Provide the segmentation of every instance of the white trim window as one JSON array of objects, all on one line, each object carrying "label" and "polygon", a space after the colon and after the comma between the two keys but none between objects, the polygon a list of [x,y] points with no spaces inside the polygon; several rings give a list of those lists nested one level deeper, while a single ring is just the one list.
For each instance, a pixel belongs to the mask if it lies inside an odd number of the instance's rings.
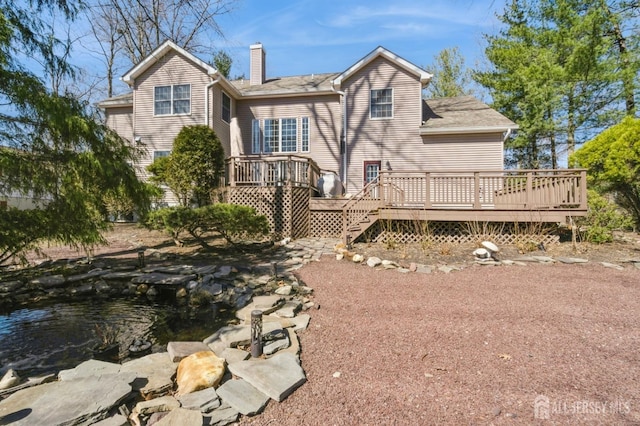
[{"label": "white trim window", "polygon": [[370,92],[370,119],[378,119],[393,118],[393,89],[389,88],[385,89],[372,89]]},{"label": "white trim window", "polygon": [[[271,118],[262,120],[263,125],[262,132],[260,126],[260,120],[252,120],[252,153],[282,153],[305,152],[309,151],[309,117],[300,117],[300,124],[297,118]],[[302,128],[300,134],[298,132],[298,127]]]},{"label": "white trim window", "polygon": [[260,120],[256,119],[252,119],[252,154],[257,154],[261,153],[261,137]]},{"label": "white trim window", "polygon": [[222,94],[221,98],[222,104],[221,117],[224,122],[229,123],[231,122],[231,99],[226,93],[222,92]]},{"label": "white trim window", "polygon": [[190,114],[191,98],[191,84],[183,84],[181,85],[157,86],[154,87],[154,115],[158,116],[167,115],[177,115]]},{"label": "white trim window", "polygon": [[310,151],[309,136],[309,118],[307,117],[302,117],[301,120],[301,149],[299,149],[303,152],[308,152]]}]

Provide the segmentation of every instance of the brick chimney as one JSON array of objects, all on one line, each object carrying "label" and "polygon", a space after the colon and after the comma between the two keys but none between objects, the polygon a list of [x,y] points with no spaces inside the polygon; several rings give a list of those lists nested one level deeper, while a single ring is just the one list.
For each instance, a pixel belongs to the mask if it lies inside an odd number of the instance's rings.
[{"label": "brick chimney", "polygon": [[266,67],[266,52],[263,48],[261,43],[258,42],[250,46],[250,85],[259,85],[265,83]]}]

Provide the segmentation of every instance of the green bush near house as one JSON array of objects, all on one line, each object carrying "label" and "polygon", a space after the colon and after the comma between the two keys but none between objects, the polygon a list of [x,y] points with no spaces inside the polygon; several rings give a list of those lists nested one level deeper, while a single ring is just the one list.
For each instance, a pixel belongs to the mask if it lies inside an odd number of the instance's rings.
[{"label": "green bush near house", "polygon": [[605,243],[613,241],[613,231],[632,228],[634,221],[630,216],[622,214],[617,205],[598,193],[594,190],[589,190],[588,195],[588,213],[586,217],[580,219],[577,223],[582,230],[581,235],[585,241],[596,243]]},{"label": "green bush near house", "polygon": [[219,234],[229,243],[234,243],[239,238],[261,238],[267,235],[269,231],[269,226],[266,216],[257,214],[253,207],[222,203],[215,204],[196,208],[191,208],[182,206],[165,208],[151,212],[145,222],[145,226],[151,229],[162,230],[169,233],[177,244],[182,245],[181,235],[186,233],[192,237],[203,247],[210,248],[205,239],[206,235],[213,232]]}]

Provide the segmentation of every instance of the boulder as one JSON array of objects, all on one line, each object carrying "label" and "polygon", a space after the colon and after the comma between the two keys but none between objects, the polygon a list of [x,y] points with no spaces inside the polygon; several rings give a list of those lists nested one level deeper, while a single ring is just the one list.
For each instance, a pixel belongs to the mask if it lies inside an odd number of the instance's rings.
[{"label": "boulder", "polygon": [[382,262],[382,260],[380,258],[376,257],[371,257],[367,259],[367,265],[370,267],[375,267],[381,264]]},{"label": "boulder", "polygon": [[193,354],[183,359],[178,366],[176,379],[178,386],[177,395],[183,395],[211,387],[215,387],[220,383],[225,372],[225,360],[220,358],[210,351],[202,351]]}]

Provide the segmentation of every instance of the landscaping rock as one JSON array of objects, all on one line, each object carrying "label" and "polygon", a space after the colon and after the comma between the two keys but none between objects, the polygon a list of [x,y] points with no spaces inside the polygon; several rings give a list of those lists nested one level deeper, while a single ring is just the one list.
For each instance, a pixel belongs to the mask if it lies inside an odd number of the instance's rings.
[{"label": "landscaping rock", "polygon": [[237,376],[242,378],[257,389],[271,398],[279,402],[285,398],[306,381],[305,373],[299,364],[299,360],[295,355],[285,352],[263,361],[244,361],[233,364],[229,366],[231,372]]},{"label": "landscaping rock", "polygon": [[65,284],[66,280],[64,276],[60,275],[52,275],[48,276],[44,276],[36,278],[30,281],[30,285],[34,287],[41,287],[45,289],[56,287],[59,287]]},{"label": "landscaping rock", "polygon": [[157,426],[180,426],[195,425],[200,426],[203,422],[203,418],[202,414],[198,411],[182,408],[178,408],[173,410],[154,425]]},{"label": "landscaping rock", "polygon": [[197,276],[193,274],[191,275],[180,275],[160,273],[151,273],[142,275],[132,278],[132,282],[137,284],[160,285],[185,285],[190,281],[197,278]]},{"label": "landscaping rock", "polygon": [[615,264],[607,262],[601,262],[601,265],[607,268],[609,268],[619,270],[625,270],[623,269],[625,268],[620,265]]},{"label": "landscaping rock", "polygon": [[225,372],[225,360],[217,356],[209,350],[195,353],[183,359],[178,366],[176,381],[178,386],[177,395],[183,395],[211,387],[215,387],[220,383]]},{"label": "landscaping rock", "polygon": [[246,351],[240,349],[234,348],[227,348],[219,355],[226,360],[227,364],[231,364],[237,362],[246,360],[250,357],[250,353]]},{"label": "landscaping rock", "polygon": [[221,404],[216,390],[212,387],[205,389],[180,396],[177,398],[183,408],[194,410],[197,410],[203,413],[207,413],[219,407]]},{"label": "landscaping rock", "polygon": [[182,341],[178,342],[168,342],[167,349],[169,357],[172,362],[179,362],[188,356],[198,352],[204,351],[208,351],[209,347],[202,342],[198,341]]},{"label": "landscaping rock", "polygon": [[18,385],[21,381],[21,379],[17,373],[13,369],[9,369],[5,374],[0,381],[0,390],[4,390]]},{"label": "landscaping rock", "polygon": [[126,362],[121,365],[121,372],[132,372],[136,374],[138,379],[134,381],[132,385],[134,390],[139,391],[145,399],[151,399],[165,394],[171,390],[173,386],[173,382],[172,377],[176,374],[177,364],[170,360],[168,353],[162,352],[152,354],[130,361]]},{"label": "landscaping rock", "polygon": [[112,416],[93,424],[93,426],[129,426],[130,424],[127,418],[124,416],[120,414],[115,414],[117,415]]},{"label": "landscaping rock", "polygon": [[275,292],[278,295],[287,296],[291,294],[292,290],[292,286],[290,285],[285,285],[276,289]]},{"label": "landscaping rock", "polygon": [[587,263],[588,263],[588,260],[586,259],[570,257],[555,257],[555,260],[562,263],[566,264]]},{"label": "landscaping rock", "polygon": [[10,424],[14,426],[92,424],[106,418],[113,407],[119,405],[124,399],[128,397],[132,389],[130,383],[132,376],[128,374],[109,374],[96,377],[89,377],[66,381],[60,381],[43,384],[18,391],[0,402],[0,418],[3,424]]},{"label": "landscaping rock", "polygon": [[382,260],[380,258],[376,257],[371,257],[367,259],[367,265],[370,267],[375,267],[381,264],[382,262]]},{"label": "landscaping rock", "polygon": [[302,305],[300,301],[296,300],[291,300],[286,302],[281,308],[275,311],[275,315],[285,318],[291,318],[295,317],[297,312],[301,309]]},{"label": "landscaping rock", "polygon": [[58,379],[63,381],[95,376],[99,376],[107,374],[115,374],[119,373],[121,368],[120,364],[107,362],[91,359],[80,364],[73,369],[63,370],[58,373]]},{"label": "landscaping rock", "polygon": [[236,410],[242,414],[251,416],[257,414],[263,410],[269,400],[268,396],[261,392],[244,380],[230,380],[221,385],[217,391],[220,398]]},{"label": "landscaping rock", "polygon": [[[251,329],[250,325],[229,325],[221,328],[211,336],[205,339],[204,343],[208,345],[211,349],[215,351],[210,344],[214,342],[218,339],[226,345],[226,347],[235,347],[250,344],[251,338]],[[282,327],[279,322],[264,322],[262,331],[263,335]]]},{"label": "landscaping rock", "polygon": [[219,426],[224,426],[232,423],[236,421],[239,416],[239,412],[228,404],[225,403],[215,410],[206,416],[204,421],[204,425]]},{"label": "landscaping rock", "polygon": [[150,400],[142,401],[136,404],[132,412],[132,416],[149,415],[158,412],[165,412],[173,410],[181,406],[178,400],[172,396],[162,396],[164,397],[155,398]]}]

